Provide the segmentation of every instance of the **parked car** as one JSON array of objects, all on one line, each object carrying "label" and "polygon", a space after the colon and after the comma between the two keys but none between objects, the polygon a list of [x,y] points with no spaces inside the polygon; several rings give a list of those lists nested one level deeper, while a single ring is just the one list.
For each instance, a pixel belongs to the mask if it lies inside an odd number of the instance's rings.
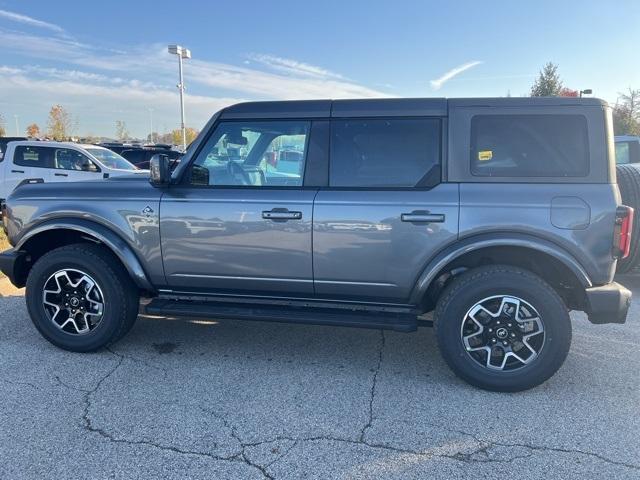
[{"label": "parked car", "polygon": [[92,180],[124,175],[141,174],[146,178],[149,172],[138,169],[122,157],[107,149],[93,145],[84,145],[62,142],[18,141],[9,142],[6,152],[0,164],[0,200],[5,199],[18,185],[26,183],[61,182]]},{"label": "parked car", "polygon": [[120,154],[136,167],[143,169],[149,169],[150,160],[154,155],[161,154],[166,155],[171,161],[177,163],[179,161],[183,154],[177,151],[165,148],[143,147],[144,148],[124,149]]},{"label": "parked car", "polygon": [[[0,268],[16,286],[26,286],[26,300],[31,319],[44,337],[57,346],[74,351],[92,351],[119,340],[132,326],[138,314],[140,296],[149,297],[145,312],[156,315],[266,320],[414,331],[431,311],[439,348],[445,360],[457,375],[474,385],[490,390],[515,391],[534,387],[552,376],[566,359],[571,340],[570,310],[584,310],[592,323],[625,323],[631,292],[613,281],[617,260],[628,255],[632,210],[620,204],[615,177],[610,109],[605,102],[590,98],[484,98],[480,99],[396,99],[241,103],[214,114],[172,174],[167,157],[153,158],[149,178],[56,184],[23,185],[7,198],[4,225],[13,248],[0,255]],[[279,171],[269,155],[293,144],[302,145],[301,155],[287,155],[287,176],[267,175],[267,170]]]},{"label": "parked car", "polygon": [[0,161],[2,161],[5,152],[8,144],[9,142],[16,141],[27,140],[27,138],[25,137],[0,137]]},{"label": "parked car", "polygon": [[615,136],[615,147],[616,163],[621,164],[640,163],[640,136],[623,135],[625,136]]}]

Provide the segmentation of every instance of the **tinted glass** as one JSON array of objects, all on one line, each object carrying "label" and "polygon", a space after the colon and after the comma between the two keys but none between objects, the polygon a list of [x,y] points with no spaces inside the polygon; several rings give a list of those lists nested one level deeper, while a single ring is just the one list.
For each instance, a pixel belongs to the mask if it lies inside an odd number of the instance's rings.
[{"label": "tinted glass", "polygon": [[87,171],[94,172],[98,171],[96,165],[85,155],[78,151],[71,149],[57,148],[52,150],[54,151],[53,160],[53,164],[54,168],[59,169],[81,171]]},{"label": "tinted glass", "polygon": [[414,187],[440,162],[440,119],[349,119],[332,121],[330,152],[330,185],[341,187]]},{"label": "tinted glass", "polygon": [[617,164],[626,164],[630,163],[630,142],[615,142],[615,156]]},{"label": "tinted glass", "polygon": [[267,186],[290,187],[302,186],[303,182],[307,145],[307,140],[311,123],[298,121],[266,121],[264,122],[222,122],[216,129],[191,167],[190,182],[195,185],[226,186]]},{"label": "tinted glass", "polygon": [[559,176],[576,177],[588,176],[589,170],[587,126],[585,117],[580,115],[477,115],[471,120],[471,170],[473,175],[505,177],[555,177]]},{"label": "tinted glass", "polygon": [[49,168],[51,167],[51,156],[53,148],[37,147],[17,146],[14,152],[14,163],[17,165],[32,167]]}]

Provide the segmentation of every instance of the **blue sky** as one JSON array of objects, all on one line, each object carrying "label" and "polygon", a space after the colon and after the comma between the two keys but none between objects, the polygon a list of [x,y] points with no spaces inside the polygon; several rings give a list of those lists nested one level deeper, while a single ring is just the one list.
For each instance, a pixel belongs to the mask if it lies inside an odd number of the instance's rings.
[{"label": "blue sky", "polygon": [[75,116],[75,134],[114,136],[116,120],[124,120],[133,136],[147,136],[153,115],[154,130],[165,131],[178,127],[177,59],[166,52],[166,44],[179,43],[191,48],[194,57],[185,64],[187,124],[199,129],[215,110],[241,100],[402,96],[493,96],[526,95],[540,67],[549,60],[559,64],[564,84],[572,89],[592,88],[595,95],[615,103],[619,91],[640,86],[640,1],[453,1],[283,1],[203,2],[119,1],[100,2],[0,0],[0,110],[9,133],[14,134],[16,114],[21,132],[32,121],[45,128],[49,106],[60,102]]}]

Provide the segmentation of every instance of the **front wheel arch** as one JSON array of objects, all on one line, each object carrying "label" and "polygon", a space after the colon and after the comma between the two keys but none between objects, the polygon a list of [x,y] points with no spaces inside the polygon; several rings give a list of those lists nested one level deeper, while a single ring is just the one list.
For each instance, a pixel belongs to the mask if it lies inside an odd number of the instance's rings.
[{"label": "front wheel arch", "polygon": [[138,258],[129,245],[119,235],[108,228],[95,222],[79,219],[69,219],[48,221],[38,225],[27,232],[16,244],[15,250],[26,252],[30,258],[22,267],[16,276],[16,283],[23,287],[30,269],[37,259],[45,253],[55,248],[80,242],[85,242],[102,244],[116,256],[138,288],[144,291],[154,292],[155,290]]}]

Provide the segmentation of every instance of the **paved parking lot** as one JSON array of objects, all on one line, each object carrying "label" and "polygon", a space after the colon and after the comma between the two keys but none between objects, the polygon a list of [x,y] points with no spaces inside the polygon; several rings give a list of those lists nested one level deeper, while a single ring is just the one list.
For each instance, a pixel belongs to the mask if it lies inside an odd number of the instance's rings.
[{"label": "paved parking lot", "polygon": [[[440,359],[431,328],[410,334],[352,329],[244,322],[164,319],[141,317],[130,334],[110,350],[94,354],[74,354],[57,349],[42,339],[29,321],[22,296],[0,297],[0,478],[163,478],[497,478],[640,478],[640,300],[635,301],[627,325],[592,326],[581,314],[575,314],[573,345],[568,360],[558,374],[538,389],[518,394],[497,394],[477,390],[456,379]],[[623,279],[640,299],[640,278]]]}]

